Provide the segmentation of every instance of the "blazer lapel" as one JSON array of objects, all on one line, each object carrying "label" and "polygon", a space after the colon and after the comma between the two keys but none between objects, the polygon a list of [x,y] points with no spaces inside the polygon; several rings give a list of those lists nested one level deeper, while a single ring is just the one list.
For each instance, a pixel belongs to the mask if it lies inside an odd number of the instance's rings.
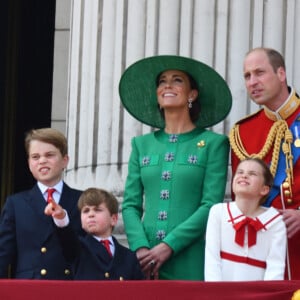
[{"label": "blazer lapel", "polygon": [[67,210],[70,215],[71,215],[73,210],[75,209],[78,210],[77,205],[77,201],[73,201],[74,196],[71,189],[67,184],[63,183],[62,195],[61,196],[60,200],[60,204],[63,208]]},{"label": "blazer lapel", "polygon": [[46,202],[40,190],[36,184],[29,192],[28,194],[28,198],[26,200],[28,204],[36,214],[40,219],[41,217],[44,221],[48,221],[49,217],[44,214],[44,210],[46,206]]},{"label": "blazer lapel", "polygon": [[46,202],[40,190],[36,184],[29,192],[28,194],[28,198],[26,198],[26,200],[28,204],[35,213],[36,214],[36,218],[38,218],[45,224],[36,229],[36,233],[42,233],[43,237],[45,240],[48,238],[49,234],[53,232],[53,223],[52,218],[46,215],[45,216],[44,210],[46,206]]},{"label": "blazer lapel", "polygon": [[99,263],[102,269],[104,265],[107,269],[107,267],[112,261],[113,260],[109,255],[107,251],[103,245],[99,242],[92,236],[91,235],[87,235],[85,238],[91,253],[95,253],[95,259],[97,262],[98,265]]}]

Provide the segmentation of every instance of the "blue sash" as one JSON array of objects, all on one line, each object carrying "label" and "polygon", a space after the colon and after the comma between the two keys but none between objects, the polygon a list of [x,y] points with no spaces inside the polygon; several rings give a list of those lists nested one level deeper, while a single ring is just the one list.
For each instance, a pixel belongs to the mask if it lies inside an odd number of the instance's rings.
[{"label": "blue sash", "polygon": [[[274,183],[269,195],[266,201],[263,205],[263,206],[270,207],[274,199],[280,192],[280,187],[283,181],[285,180],[286,176],[286,171],[285,173],[286,165],[286,158],[281,148],[279,155],[279,159],[277,169],[274,180]],[[291,124],[290,129],[293,135],[294,142],[296,138],[295,129],[297,127],[299,135],[300,135],[300,113],[296,118],[294,122]],[[292,143],[291,148],[292,153],[293,157],[293,164],[295,164],[298,159],[300,155],[300,147],[295,147],[294,143]],[[300,136],[298,136],[298,139],[300,139]]]}]

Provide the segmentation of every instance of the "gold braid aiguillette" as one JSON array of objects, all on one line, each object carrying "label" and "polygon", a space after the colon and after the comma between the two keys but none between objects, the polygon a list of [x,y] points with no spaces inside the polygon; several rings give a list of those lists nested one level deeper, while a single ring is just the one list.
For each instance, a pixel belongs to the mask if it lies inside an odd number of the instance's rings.
[{"label": "gold braid aiguillette", "polygon": [[229,139],[231,147],[236,156],[241,160],[246,158],[253,157],[257,158],[264,159],[269,152],[273,145],[273,150],[270,168],[272,175],[275,176],[279,160],[280,146],[282,142],[282,150],[285,156],[286,160],[286,177],[285,181],[289,183],[289,187],[290,197],[292,197],[293,170],[293,157],[291,149],[291,145],[293,142],[293,137],[291,132],[286,121],[284,120],[277,120],[272,126],[270,130],[265,143],[259,153],[253,153],[249,154],[246,150],[242,142],[239,132],[239,124],[236,124],[231,130],[229,134]]}]

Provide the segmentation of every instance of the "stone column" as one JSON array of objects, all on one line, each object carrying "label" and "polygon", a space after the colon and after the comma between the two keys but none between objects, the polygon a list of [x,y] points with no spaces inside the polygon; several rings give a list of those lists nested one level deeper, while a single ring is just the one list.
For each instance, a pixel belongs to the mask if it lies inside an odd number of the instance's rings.
[{"label": "stone column", "polygon": [[[131,117],[123,108],[119,100],[118,86],[121,75],[125,68],[137,60],[149,56],[160,54],[176,54],[195,58],[215,68],[229,84],[233,95],[233,109],[225,121],[210,129],[226,135],[237,120],[259,108],[249,101],[244,87],[242,65],[245,53],[253,47],[262,46],[274,47],[286,56],[289,80],[290,84],[300,83],[299,70],[294,64],[298,61],[299,43],[297,37],[300,32],[300,23],[296,16],[300,9],[300,4],[295,0],[258,1],[162,0],[71,0],[70,47],[69,55],[62,64],[68,63],[68,82],[64,82],[68,89],[66,129],[70,148],[70,160],[65,179],[72,186],[83,189],[93,186],[107,189],[115,194],[121,203],[127,171],[128,161],[131,148],[130,143],[132,137],[154,130],[148,126],[143,125]],[[122,219],[116,231],[125,238],[123,234]],[[230,197],[230,177],[229,177],[226,197]],[[57,39],[61,36],[57,31]]]}]

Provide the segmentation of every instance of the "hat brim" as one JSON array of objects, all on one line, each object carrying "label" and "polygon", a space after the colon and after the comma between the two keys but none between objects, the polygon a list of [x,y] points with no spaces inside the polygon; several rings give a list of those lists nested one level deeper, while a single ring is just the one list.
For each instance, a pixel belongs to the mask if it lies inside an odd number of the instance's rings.
[{"label": "hat brim", "polygon": [[119,85],[119,92],[122,103],[128,112],[135,118],[143,123],[156,128],[164,128],[165,124],[164,120],[159,112],[156,91],[156,80],[158,75],[162,72],[168,70],[179,70],[188,73],[195,81],[198,87],[200,106],[200,112],[199,119],[195,122],[196,126],[204,128],[212,126],[225,119],[231,109],[232,103],[232,98],[230,90],[226,82],[214,69],[203,63],[187,57],[168,55],[160,55],[142,59],[133,64],[126,69],[121,78]]}]

